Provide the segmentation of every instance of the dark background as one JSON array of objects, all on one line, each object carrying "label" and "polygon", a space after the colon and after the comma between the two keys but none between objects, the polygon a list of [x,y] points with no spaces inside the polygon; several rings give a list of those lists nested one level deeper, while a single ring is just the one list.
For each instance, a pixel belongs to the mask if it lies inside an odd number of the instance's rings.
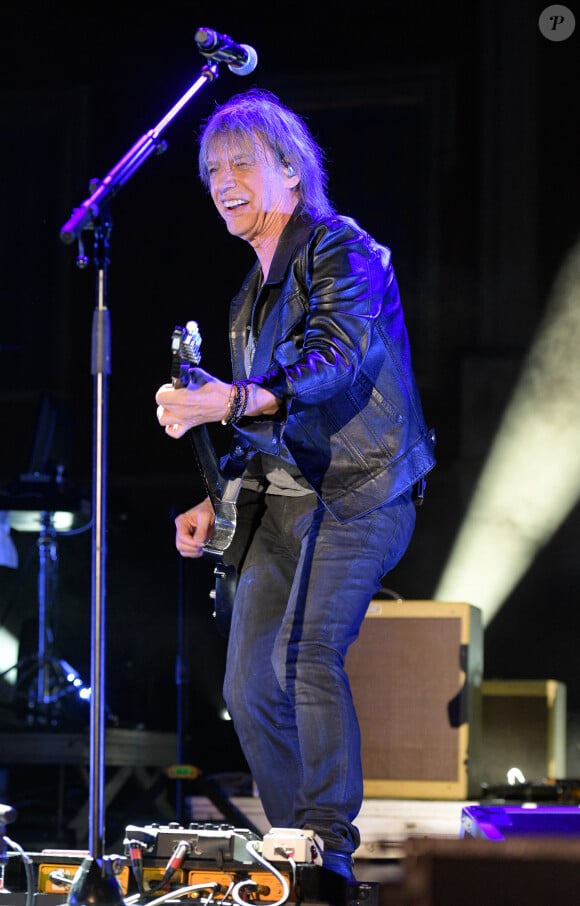
[{"label": "dark background", "polygon": [[[76,268],[77,247],[62,244],[58,231],[89,192],[90,179],[102,179],[140,136],[157,124],[196,79],[204,62],[194,43],[197,27],[211,27],[257,49],[259,64],[249,77],[238,77],[221,64],[217,81],[204,87],[166,130],[166,153],[150,158],[115,197],[107,301],[111,325],[108,432],[106,588],[106,693],[109,710],[122,726],[174,730],[180,725],[184,695],[188,758],[206,771],[238,770],[244,766],[231,726],[218,719],[224,644],[212,625],[211,564],[180,562],[173,548],[173,516],[202,492],[187,442],[171,442],[156,425],[154,393],[169,377],[171,329],[196,318],[203,336],[202,365],[226,380],[230,374],[225,329],[228,302],[253,258],[250,249],[226,233],[197,178],[195,140],[201,122],[217,102],[254,85],[273,90],[305,116],[328,156],[331,194],[339,210],[355,217],[393,251],[427,418],[437,431],[439,459],[407,558],[384,582],[404,598],[432,599],[484,456],[543,312],[559,266],[578,238],[578,30],[565,42],[549,42],[537,29],[542,3],[507,2],[342,4],[224,4],[168,2],[145,11],[142,4],[47,5],[36,10],[9,2],[2,12],[1,160],[0,487],[7,489],[27,469],[41,400],[46,391],[58,402],[71,432],[61,432],[67,484],[83,501],[91,498],[94,402],[91,369],[92,320],[96,302],[95,267]],[[485,631],[485,676],[505,678],[554,678],[566,683],[571,712],[580,706],[578,510],[577,505]],[[90,677],[91,531],[58,539],[58,588],[54,607],[55,651]],[[24,655],[34,650],[38,561],[36,533],[12,531],[19,553],[19,569],[0,568],[0,621],[20,639]],[[222,428],[211,431],[218,451],[227,440]],[[9,706],[4,711],[7,726],[20,719]],[[85,231],[86,249],[92,263],[92,232]],[[73,722],[87,719],[75,712],[61,718]]]}]

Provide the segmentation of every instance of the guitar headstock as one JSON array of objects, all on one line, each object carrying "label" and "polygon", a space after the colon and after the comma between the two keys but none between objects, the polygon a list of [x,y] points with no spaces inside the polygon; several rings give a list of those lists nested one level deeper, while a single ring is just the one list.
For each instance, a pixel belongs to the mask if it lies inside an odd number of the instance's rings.
[{"label": "guitar headstock", "polygon": [[202,342],[197,322],[192,320],[187,322],[185,327],[176,326],[172,334],[171,344],[172,360],[171,374],[172,382],[176,385],[186,386],[189,382],[188,377],[189,368],[193,365],[197,365],[201,362],[200,347]]}]

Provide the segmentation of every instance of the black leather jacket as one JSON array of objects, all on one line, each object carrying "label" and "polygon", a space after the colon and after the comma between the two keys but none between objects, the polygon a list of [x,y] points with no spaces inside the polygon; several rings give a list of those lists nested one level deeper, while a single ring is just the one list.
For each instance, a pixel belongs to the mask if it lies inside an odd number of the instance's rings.
[{"label": "black leather jacket", "polygon": [[395,498],[419,482],[435,465],[433,432],[426,427],[412,366],[406,328],[390,251],[373,240],[354,220],[341,216],[314,222],[297,212],[281,236],[265,287],[260,288],[261,269],[258,263],[251,269],[230,308],[230,337],[233,374],[236,379],[246,378],[244,356],[256,298],[263,304],[260,329],[250,373],[251,380],[267,388],[284,402],[275,417],[244,418],[237,426],[233,450],[249,443],[251,448],[279,456],[296,465],[330,512],[341,522],[347,522]]}]

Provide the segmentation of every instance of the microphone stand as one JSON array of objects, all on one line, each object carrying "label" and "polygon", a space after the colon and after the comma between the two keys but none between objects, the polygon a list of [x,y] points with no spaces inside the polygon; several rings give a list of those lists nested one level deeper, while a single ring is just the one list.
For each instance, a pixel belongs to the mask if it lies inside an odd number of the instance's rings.
[{"label": "microphone stand", "polygon": [[[202,69],[198,78],[160,121],[137,141],[100,183],[91,185],[92,194],[75,209],[60,231],[60,238],[66,244],[79,241],[79,266],[87,266],[80,234],[86,229],[94,229],[94,250],[97,269],[96,288],[97,297],[92,326],[93,424],[93,464],[92,509],[93,513],[91,611],[91,687],[90,710],[89,839],[90,860],[104,860],[104,753],[105,623],[107,444],[108,420],[108,376],[110,372],[110,328],[108,302],[108,274],[110,259],[110,238],[112,226],[108,203],[116,193],[152,154],[163,152],[167,146],[161,138],[163,132],[191,99],[206,83],[214,81],[218,75],[217,63],[210,60]],[[78,884],[73,882],[68,903],[102,902],[95,863],[92,868],[85,866],[78,876]]]}]

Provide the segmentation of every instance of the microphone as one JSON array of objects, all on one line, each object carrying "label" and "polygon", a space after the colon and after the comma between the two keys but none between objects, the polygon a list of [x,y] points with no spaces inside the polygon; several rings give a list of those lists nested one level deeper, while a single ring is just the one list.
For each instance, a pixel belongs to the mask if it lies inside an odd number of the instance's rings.
[{"label": "microphone", "polygon": [[195,35],[195,41],[201,54],[207,58],[220,62],[225,62],[232,73],[242,76],[250,74],[256,68],[258,60],[257,53],[251,46],[244,44],[237,44],[229,37],[207,28],[199,28]]}]

